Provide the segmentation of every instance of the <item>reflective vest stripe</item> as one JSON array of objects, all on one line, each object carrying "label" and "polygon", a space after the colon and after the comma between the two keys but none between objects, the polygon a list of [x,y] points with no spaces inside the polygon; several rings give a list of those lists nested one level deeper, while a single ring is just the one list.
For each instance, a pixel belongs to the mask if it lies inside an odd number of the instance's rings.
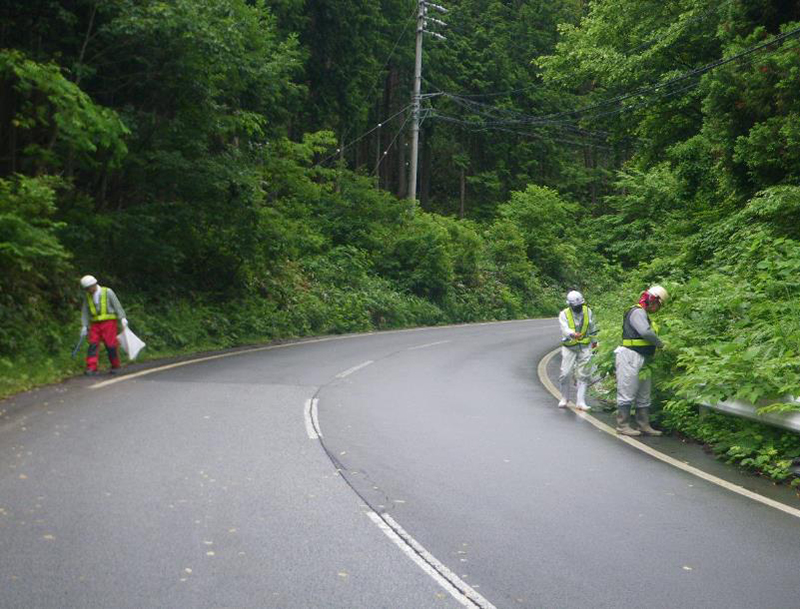
[{"label": "reflective vest stripe", "polygon": [[87,294],[87,300],[92,322],[97,322],[115,319],[117,319],[117,315],[113,313],[108,313],[108,301],[107,288],[101,286],[100,303],[100,312],[98,313],[94,303],[93,295],[88,293]]},{"label": "reflective vest stripe", "polygon": [[623,339],[623,346],[640,346],[642,347],[653,346],[653,344],[643,339]]},{"label": "reflective vest stripe", "polygon": [[[574,346],[580,344],[590,344],[591,338],[587,336],[587,334],[589,323],[589,317],[588,308],[585,304],[582,306],[583,320],[582,327],[580,332],[584,337],[580,339],[572,339],[563,343],[566,346]],[[571,307],[566,308],[566,315],[569,327],[574,332],[576,332],[575,324]]]}]

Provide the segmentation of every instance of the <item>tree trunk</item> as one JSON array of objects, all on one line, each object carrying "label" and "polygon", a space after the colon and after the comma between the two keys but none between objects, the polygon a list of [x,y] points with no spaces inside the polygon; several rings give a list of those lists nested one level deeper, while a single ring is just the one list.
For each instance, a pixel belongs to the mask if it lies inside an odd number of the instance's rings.
[{"label": "tree trunk", "polygon": [[459,217],[464,220],[465,214],[465,205],[466,183],[466,172],[463,166],[460,169],[460,206]]},{"label": "tree trunk", "polygon": [[375,176],[376,188],[380,189],[381,185],[381,170],[380,166],[381,162],[382,147],[381,134],[381,129],[379,126],[376,131],[375,144]]},{"label": "tree trunk", "polygon": [[428,205],[430,192],[432,155],[427,142],[429,138],[423,136],[423,131],[420,129],[420,147],[422,160],[421,167],[420,185],[419,192],[420,205],[424,208]]},{"label": "tree trunk", "polygon": [[407,151],[408,147],[407,138],[404,133],[399,139],[400,143],[397,156],[397,176],[398,180],[395,192],[399,199],[405,199],[407,195],[407,190],[408,184],[406,168],[407,160]]}]

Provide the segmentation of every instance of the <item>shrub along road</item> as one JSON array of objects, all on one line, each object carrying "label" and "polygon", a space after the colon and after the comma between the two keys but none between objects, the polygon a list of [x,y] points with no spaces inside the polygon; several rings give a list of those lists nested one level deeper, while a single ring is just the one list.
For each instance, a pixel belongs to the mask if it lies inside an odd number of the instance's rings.
[{"label": "shrub along road", "polygon": [[554,320],[535,320],[344,337],[259,350],[118,379],[99,388],[89,378],[18,399],[0,425],[0,530],[3,540],[0,597],[2,607],[429,607],[454,606],[541,607],[796,606],[795,566],[800,558],[800,520],[727,491],[650,458],[558,408],[536,377],[537,364],[558,339]]}]

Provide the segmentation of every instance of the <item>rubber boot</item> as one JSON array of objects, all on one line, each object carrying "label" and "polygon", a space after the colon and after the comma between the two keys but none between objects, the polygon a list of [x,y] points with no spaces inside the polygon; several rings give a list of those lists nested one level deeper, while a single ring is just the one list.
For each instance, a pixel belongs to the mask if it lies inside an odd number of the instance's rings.
[{"label": "rubber boot", "polygon": [[577,387],[576,408],[579,410],[587,411],[591,409],[586,403],[585,398],[588,385],[586,382],[582,382],[578,381]]},{"label": "rubber boot", "polygon": [[569,376],[567,378],[561,381],[560,384],[561,398],[558,404],[558,408],[566,408],[568,403],[569,389]]},{"label": "rubber boot", "polygon": [[641,432],[631,427],[629,423],[630,415],[630,406],[618,406],[617,421],[617,425],[616,430],[618,434],[629,436],[640,436]]},{"label": "rubber boot", "polygon": [[663,432],[655,429],[650,426],[649,419],[649,408],[636,408],[636,421],[640,430],[647,435],[654,436],[661,436]]}]

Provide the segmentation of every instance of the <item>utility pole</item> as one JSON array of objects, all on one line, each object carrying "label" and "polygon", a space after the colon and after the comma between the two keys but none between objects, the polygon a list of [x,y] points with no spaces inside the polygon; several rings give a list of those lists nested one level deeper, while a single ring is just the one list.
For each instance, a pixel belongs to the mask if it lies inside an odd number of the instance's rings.
[{"label": "utility pole", "polygon": [[447,39],[440,34],[425,30],[428,20],[443,26],[447,24],[435,18],[427,18],[427,11],[429,6],[442,13],[448,13],[446,8],[425,0],[418,0],[416,40],[415,69],[412,102],[412,141],[410,155],[410,162],[408,198],[412,200],[416,199],[417,183],[419,138],[421,95],[422,63],[422,45],[423,35],[427,33],[441,40]]}]

